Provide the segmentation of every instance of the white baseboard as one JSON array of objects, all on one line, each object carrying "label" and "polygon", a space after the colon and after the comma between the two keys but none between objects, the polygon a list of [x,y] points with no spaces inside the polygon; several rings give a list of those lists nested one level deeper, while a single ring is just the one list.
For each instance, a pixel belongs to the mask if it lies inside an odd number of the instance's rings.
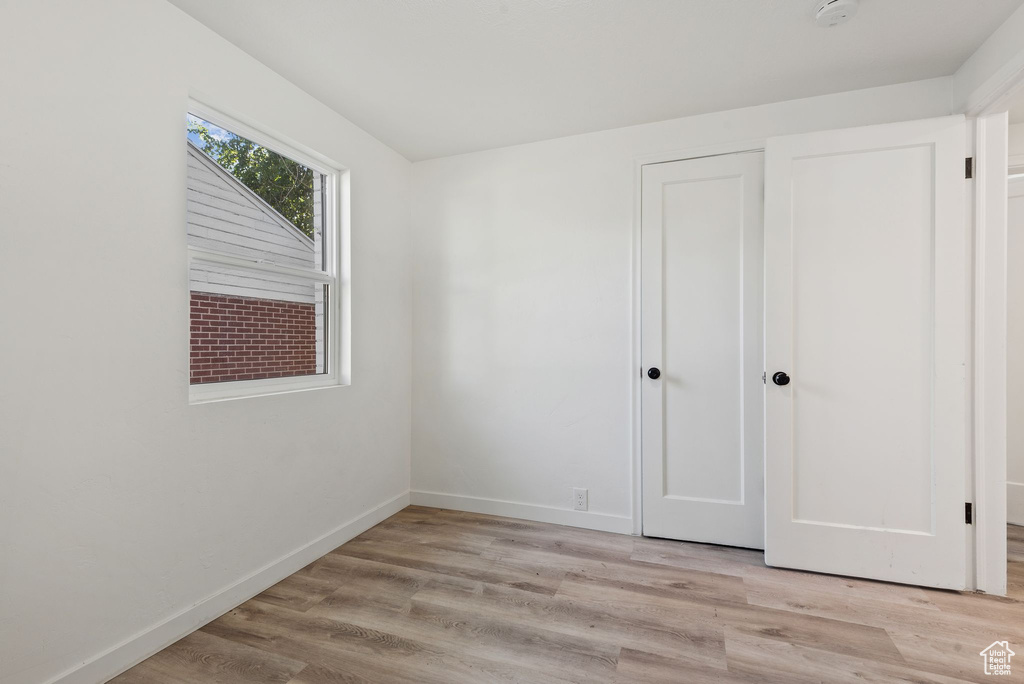
[{"label": "white baseboard", "polygon": [[628,517],[580,511],[491,499],[414,490],[410,492],[412,504],[417,505],[501,516],[623,534],[632,534],[633,529],[632,519]]},{"label": "white baseboard", "polygon": [[210,596],[112,648],[49,680],[46,684],[93,684],[110,679],[256,595],[409,505],[410,492],[404,492],[338,527],[315,540],[272,562]]},{"label": "white baseboard", "polygon": [[1007,522],[1011,524],[1020,525],[1024,525],[1024,483],[1007,482]]}]

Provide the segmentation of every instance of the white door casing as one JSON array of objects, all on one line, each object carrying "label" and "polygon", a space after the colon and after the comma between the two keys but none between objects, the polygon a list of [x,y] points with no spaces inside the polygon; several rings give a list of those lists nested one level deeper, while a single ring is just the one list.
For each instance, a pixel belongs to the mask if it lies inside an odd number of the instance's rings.
[{"label": "white door casing", "polygon": [[1024,423],[1019,419],[1024,413],[1024,176],[1016,176],[1008,182],[1007,282],[1007,415],[1011,418],[1007,422],[1007,522],[1017,525],[1024,525]]},{"label": "white door casing", "polygon": [[[766,370],[766,562],[771,565],[939,587],[965,587],[965,466],[968,416],[965,368],[968,311],[966,261],[968,238],[964,217],[964,118],[945,118],[773,138],[766,146],[765,234]],[[791,384],[778,387],[770,379],[777,370],[789,373]]]},{"label": "white door casing", "polygon": [[[647,165],[642,168],[641,244],[641,386],[643,529],[645,535],[763,549],[763,246],[762,242],[763,152],[748,152]],[[662,372],[656,380],[646,375],[652,366]]]}]

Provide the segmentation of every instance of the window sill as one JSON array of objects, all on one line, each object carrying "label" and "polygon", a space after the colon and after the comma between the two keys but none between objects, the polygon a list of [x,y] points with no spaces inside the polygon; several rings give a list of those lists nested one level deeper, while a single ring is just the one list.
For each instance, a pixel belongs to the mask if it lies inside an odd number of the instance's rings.
[{"label": "window sill", "polygon": [[350,383],[341,381],[335,377],[318,377],[314,378],[277,378],[265,380],[254,380],[194,385],[189,385],[189,405],[205,404],[310,391],[346,387]]}]

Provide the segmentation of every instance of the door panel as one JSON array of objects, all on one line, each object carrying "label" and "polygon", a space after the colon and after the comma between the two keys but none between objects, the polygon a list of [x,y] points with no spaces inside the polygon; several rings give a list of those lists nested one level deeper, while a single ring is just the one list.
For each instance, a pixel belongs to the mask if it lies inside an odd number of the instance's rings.
[{"label": "door panel", "polygon": [[644,370],[655,366],[662,371],[657,380],[644,376],[642,392],[643,530],[646,535],[760,548],[763,544],[762,437],[762,220],[763,154],[746,153],[644,166],[642,182],[642,354]]},{"label": "door panel", "polygon": [[664,414],[673,418],[664,425],[664,450],[684,457],[665,460],[664,487],[666,496],[735,502],[742,501],[742,452],[741,321],[737,313],[741,297],[742,214],[743,176],[734,176],[662,184],[663,262],[663,336],[670,341],[662,350]]},{"label": "door panel", "polygon": [[965,347],[966,335],[966,235],[963,202],[964,122],[958,117],[771,139],[766,149],[766,355],[768,375],[781,370],[791,375],[790,385],[768,385],[766,401],[766,562],[775,565],[950,588],[964,587],[964,524],[966,424]]}]

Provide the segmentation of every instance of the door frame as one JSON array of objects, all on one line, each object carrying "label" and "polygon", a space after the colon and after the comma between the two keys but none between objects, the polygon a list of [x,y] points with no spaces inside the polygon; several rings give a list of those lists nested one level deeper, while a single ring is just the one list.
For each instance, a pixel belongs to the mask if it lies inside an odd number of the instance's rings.
[{"label": "door frame", "polygon": [[766,138],[696,147],[635,157],[633,161],[634,189],[631,268],[632,274],[630,375],[630,400],[632,409],[630,430],[631,456],[631,502],[632,534],[639,537],[642,533],[642,446],[641,393],[642,364],[641,353],[641,306],[642,266],[641,262],[642,174],[643,166],[648,165],[749,152],[764,152]]},{"label": "door frame", "polygon": [[988,593],[1005,596],[1007,585],[1006,567],[1007,395],[1007,233],[1007,177],[1010,164],[1007,154],[1009,104],[1024,88],[1024,51],[968,97],[965,114],[974,121],[973,152],[975,167],[972,210],[966,220],[973,231],[973,330],[971,367],[973,418],[972,460],[969,474],[972,478],[975,509],[973,536],[973,588]]},{"label": "door frame", "polygon": [[977,513],[974,517],[974,585],[977,590],[997,595],[1005,595],[1007,587],[1006,547],[1007,411],[1007,233],[1008,121],[1005,112],[979,116],[975,121],[974,149],[975,169],[973,213],[967,218],[973,229],[973,308],[974,314],[972,379],[973,423],[973,497]]}]

